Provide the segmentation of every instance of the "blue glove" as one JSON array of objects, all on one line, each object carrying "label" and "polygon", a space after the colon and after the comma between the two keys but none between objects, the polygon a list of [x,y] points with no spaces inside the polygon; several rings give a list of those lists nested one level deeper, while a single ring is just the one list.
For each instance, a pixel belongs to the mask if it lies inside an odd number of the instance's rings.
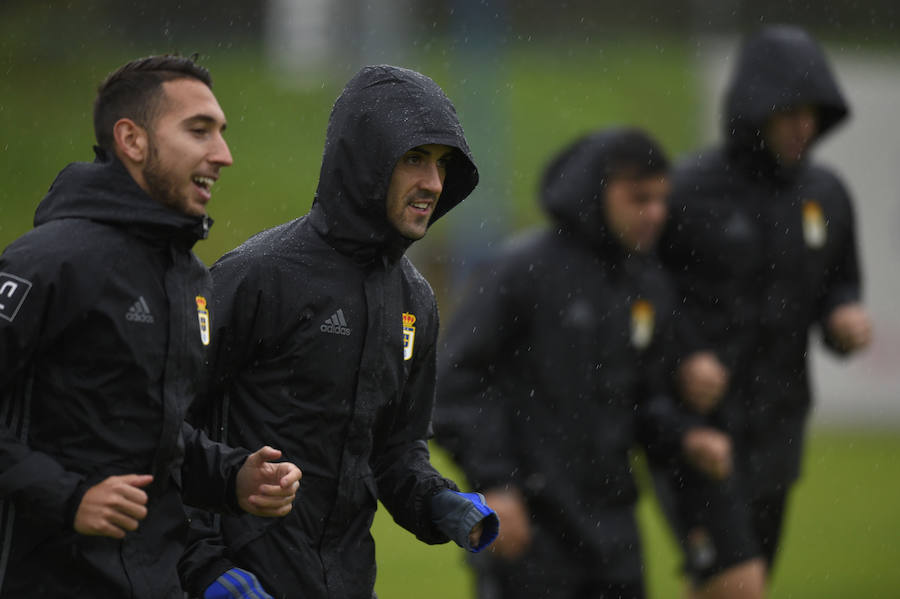
[{"label": "blue glove", "polygon": [[231,568],[216,579],[204,592],[203,599],[275,599],[264,590],[254,574],[239,568]]},{"label": "blue glove", "polygon": [[499,533],[499,519],[495,512],[485,503],[484,496],[480,493],[469,493],[453,492],[470,500],[474,506],[482,516],[483,527],[478,546],[470,548],[470,551],[476,553],[488,546],[496,539]]},{"label": "blue glove", "polygon": [[[431,503],[432,511],[432,520],[438,528],[459,545],[471,552],[476,553],[482,550],[495,540],[499,532],[499,520],[495,512],[484,503],[484,497],[478,493],[463,493],[445,489],[432,497]],[[469,534],[474,526],[480,522],[484,524],[478,545],[474,547],[469,544]]]}]

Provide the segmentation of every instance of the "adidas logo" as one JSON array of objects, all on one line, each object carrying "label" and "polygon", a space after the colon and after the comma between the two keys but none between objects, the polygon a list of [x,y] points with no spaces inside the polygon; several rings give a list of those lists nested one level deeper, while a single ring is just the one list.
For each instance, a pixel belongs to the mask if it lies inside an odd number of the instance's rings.
[{"label": "adidas logo", "polygon": [[144,298],[141,296],[138,301],[133,304],[126,313],[126,320],[134,322],[150,324],[154,323],[155,320]]},{"label": "adidas logo", "polygon": [[347,323],[344,316],[342,309],[339,309],[320,326],[320,331],[335,334],[347,336],[351,335],[351,329],[347,327]]}]

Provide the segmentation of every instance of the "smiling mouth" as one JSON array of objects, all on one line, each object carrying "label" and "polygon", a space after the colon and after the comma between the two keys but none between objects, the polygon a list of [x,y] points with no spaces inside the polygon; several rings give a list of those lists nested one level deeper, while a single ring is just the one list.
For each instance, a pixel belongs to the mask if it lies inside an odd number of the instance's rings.
[{"label": "smiling mouth", "polygon": [[208,192],[216,180],[212,177],[200,176],[196,176],[192,178],[194,184]]}]

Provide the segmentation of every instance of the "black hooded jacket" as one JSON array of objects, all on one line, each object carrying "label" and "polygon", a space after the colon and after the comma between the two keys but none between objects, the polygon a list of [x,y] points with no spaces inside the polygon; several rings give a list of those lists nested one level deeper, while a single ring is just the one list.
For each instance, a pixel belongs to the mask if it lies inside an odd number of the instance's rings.
[{"label": "black hooded jacket", "polygon": [[[184,416],[195,393],[205,349],[198,302],[211,297],[208,271],[190,249],[207,232],[208,219],[187,217],[149,198],[118,161],[98,151],[97,162],[69,164],[59,175],[36,212],[34,229],[11,244],[0,257],[0,513],[0,595],[12,597],[128,597],[154,599],[178,595],[180,586],[175,570],[187,529],[179,489],[190,503],[211,508],[235,504],[225,499],[233,490],[233,476],[247,452],[230,452],[184,425]],[[74,515],[86,490],[111,475],[153,474],[146,520],[123,540],[79,535],[73,529]]]},{"label": "black hooded jacket", "polygon": [[188,588],[199,594],[218,574],[234,564],[254,572],[276,598],[370,598],[375,580],[374,544],[369,531],[379,499],[396,521],[426,543],[440,543],[449,540],[432,525],[429,498],[443,488],[457,489],[431,466],[426,441],[431,435],[438,314],[432,289],[403,253],[411,242],[401,237],[386,221],[386,192],[395,165],[410,148],[441,143],[459,150],[450,164],[432,222],[468,196],[477,182],[477,172],[452,104],[433,81],[413,71],[387,66],[365,67],[348,84],[332,108],[316,199],[308,215],[257,235],[219,260],[212,270],[216,298],[212,409],[225,408],[227,439],[234,443],[272,443],[304,472],[292,514],[275,524],[250,516],[222,519],[220,539],[200,541],[186,557],[182,572]]},{"label": "black hooded jacket", "polygon": [[823,323],[837,305],[860,300],[860,280],[851,201],[841,181],[829,171],[804,160],[792,168],[780,167],[764,143],[763,132],[772,112],[804,105],[816,107],[819,139],[846,117],[848,110],[821,49],[803,30],[785,26],[766,28],[746,41],[724,101],[724,144],[686,159],[674,172],[670,219],[660,249],[684,299],[684,314],[679,329],[684,354],[697,350],[712,350],[731,371],[730,389],[712,421],[731,432],[738,447],[739,467],[750,477],[749,486],[764,494],[797,478],[805,418],[810,404],[807,356],[809,330],[815,323]]},{"label": "black hooded jacket", "polygon": [[524,493],[534,524],[557,542],[560,561],[577,561],[598,574],[630,580],[641,575],[638,537],[631,512],[637,495],[628,452],[639,442],[658,454],[676,453],[686,423],[680,419],[666,384],[671,368],[668,354],[675,300],[667,275],[653,255],[628,252],[607,227],[603,203],[606,179],[617,152],[617,140],[631,130],[614,129],[584,137],[558,155],[545,173],[540,201],[551,220],[550,228],[511,240],[475,281],[446,331],[438,371],[438,402],[435,417],[436,440],[450,451],[475,488],[484,490],[512,485]]}]

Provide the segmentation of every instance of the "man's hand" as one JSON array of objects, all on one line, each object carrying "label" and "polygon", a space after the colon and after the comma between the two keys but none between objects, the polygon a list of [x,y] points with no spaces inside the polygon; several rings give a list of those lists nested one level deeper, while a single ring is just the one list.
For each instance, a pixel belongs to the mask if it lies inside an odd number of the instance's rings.
[{"label": "man's hand", "polygon": [[532,538],[532,533],[529,514],[524,500],[517,490],[496,489],[485,492],[485,501],[496,513],[501,523],[500,534],[489,549],[501,557],[508,560],[513,560],[521,556],[530,546]]},{"label": "man's hand", "polygon": [[732,471],[732,454],[731,441],[729,436],[713,428],[699,427],[688,430],[683,439],[683,449],[685,457],[691,465],[711,478],[717,480],[721,480],[729,476]]},{"label": "man's hand", "polygon": [[716,407],[724,394],[728,385],[729,373],[727,369],[712,352],[700,351],[692,354],[683,361],[677,371],[677,380],[682,399],[687,405],[700,414],[706,414]]},{"label": "man's hand", "polygon": [[249,513],[264,517],[280,517],[290,513],[302,473],[297,466],[289,462],[271,462],[281,457],[281,451],[265,446],[249,456],[237,474],[236,491],[238,502],[241,508]]},{"label": "man's hand", "polygon": [[479,546],[484,527],[484,521],[482,520],[475,524],[469,534],[468,540],[471,547],[477,547]]},{"label": "man's hand", "polygon": [[838,347],[844,351],[851,352],[863,348],[871,342],[872,334],[872,327],[868,314],[859,302],[837,306],[829,315],[827,322],[827,332]]},{"label": "man's hand", "polygon": [[94,536],[104,536],[120,539],[124,538],[126,533],[137,529],[140,521],[146,517],[148,496],[143,489],[153,481],[153,475],[128,474],[119,476],[111,476],[89,488],[82,498],[75,515],[73,527],[80,534]]}]

